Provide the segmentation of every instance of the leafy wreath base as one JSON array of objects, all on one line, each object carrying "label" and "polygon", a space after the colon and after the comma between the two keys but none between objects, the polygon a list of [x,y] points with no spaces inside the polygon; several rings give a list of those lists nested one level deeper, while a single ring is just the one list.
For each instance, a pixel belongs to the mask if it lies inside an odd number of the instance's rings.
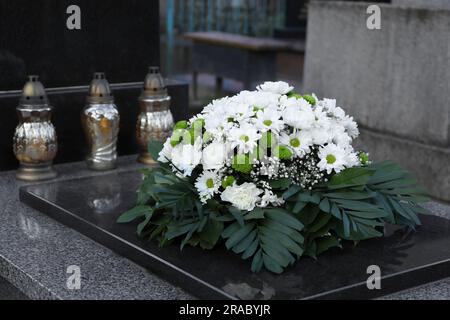
[{"label": "leafy wreath base", "polygon": [[[210,200],[206,205],[202,205],[191,179],[177,177],[167,164],[161,164],[157,167],[143,170],[144,180],[138,191],[137,205],[119,218],[118,223],[128,223],[139,219],[141,221],[137,228],[137,234],[143,238],[157,240],[162,247],[170,245],[177,240],[181,240],[181,250],[187,245],[196,246],[209,251],[223,242],[227,249],[241,255],[242,259],[251,260],[251,270],[258,273],[264,268],[278,275],[305,255],[314,258],[333,247],[342,247],[343,241],[359,241],[383,236],[383,227],[387,223],[414,228],[421,223],[418,216],[428,212],[418,204],[429,201],[424,189],[417,185],[417,180],[408,172],[391,162],[383,162],[362,167],[348,169],[332,177],[329,182],[316,186],[310,191],[306,191],[287,180],[271,181],[275,191],[287,201],[283,208],[257,208],[250,212],[244,212],[217,200]],[[151,154],[156,157],[163,145],[153,141],[150,145]]]}]

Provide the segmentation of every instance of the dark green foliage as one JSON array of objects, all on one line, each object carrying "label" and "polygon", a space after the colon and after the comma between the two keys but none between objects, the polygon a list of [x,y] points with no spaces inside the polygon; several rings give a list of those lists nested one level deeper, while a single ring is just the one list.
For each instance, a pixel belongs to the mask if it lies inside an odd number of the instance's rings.
[{"label": "dark green foliage", "polygon": [[[354,242],[382,236],[383,227],[386,222],[412,228],[421,224],[418,215],[426,212],[418,203],[428,201],[425,191],[417,185],[417,181],[408,173],[390,161],[363,167],[348,169],[332,177],[329,182],[316,186],[310,191],[304,190],[287,179],[269,181],[273,189],[287,201],[283,208],[256,208],[250,212],[244,212],[217,200],[211,200],[204,206],[200,201],[191,179],[177,177],[169,167],[163,164],[156,168],[143,171],[145,178],[138,191],[137,206],[121,216],[117,222],[124,223],[139,220],[137,232],[142,237],[158,240],[161,246],[167,246],[178,239],[182,249],[186,245],[197,246],[208,250],[223,242],[227,249],[241,255],[242,259],[248,260],[252,270],[257,273],[264,268],[274,273],[281,273],[303,256],[315,257],[332,248],[341,248],[343,241],[349,240]],[[162,148],[160,144],[152,143],[149,147],[152,156],[157,155]]]}]

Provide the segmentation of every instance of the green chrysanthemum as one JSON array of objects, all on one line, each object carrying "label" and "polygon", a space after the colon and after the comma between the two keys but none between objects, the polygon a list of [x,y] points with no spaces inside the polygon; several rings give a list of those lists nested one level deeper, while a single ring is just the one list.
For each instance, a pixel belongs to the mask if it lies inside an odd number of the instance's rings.
[{"label": "green chrysanthemum", "polygon": [[223,179],[222,184],[222,186],[225,190],[228,187],[233,186],[233,185],[235,182],[236,181],[234,177],[232,176],[227,176],[227,177]]},{"label": "green chrysanthemum", "polygon": [[282,160],[288,160],[292,158],[293,156],[293,154],[291,150],[286,146],[282,145],[278,145],[273,151],[274,156],[275,156]]},{"label": "green chrysanthemum", "polygon": [[185,133],[185,130],[183,129],[175,129],[170,139],[170,143],[172,147],[176,147],[182,140],[183,137]]},{"label": "green chrysanthemum", "polygon": [[253,167],[250,161],[250,157],[249,155],[239,154],[234,157],[232,163],[232,167],[235,171],[246,174],[250,173],[252,171]]},{"label": "green chrysanthemum", "polygon": [[316,105],[316,100],[313,96],[309,95],[303,95],[303,97],[301,97],[313,106]]},{"label": "green chrysanthemum", "polygon": [[188,126],[188,122],[186,121],[181,121],[177,122],[177,123],[174,128],[175,130],[178,129],[186,129]]}]

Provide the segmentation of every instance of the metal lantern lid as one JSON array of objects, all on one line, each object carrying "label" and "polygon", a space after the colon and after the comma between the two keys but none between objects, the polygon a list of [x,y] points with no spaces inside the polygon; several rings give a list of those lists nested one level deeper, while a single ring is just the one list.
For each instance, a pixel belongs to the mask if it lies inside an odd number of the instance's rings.
[{"label": "metal lantern lid", "polygon": [[141,99],[153,99],[156,97],[167,96],[168,93],[166,85],[160,71],[159,67],[155,66],[151,66],[144,82],[144,91],[142,92]]},{"label": "metal lantern lid", "polygon": [[30,107],[37,106],[41,107],[44,106],[48,106],[49,102],[43,84],[39,80],[39,76],[35,75],[30,75],[28,80],[24,86],[22,91],[22,95],[20,99],[20,105]]},{"label": "metal lantern lid", "polygon": [[89,88],[89,93],[87,97],[87,102],[90,104],[106,104],[114,102],[114,98],[111,92],[110,86],[105,76],[105,73],[101,72],[95,72]]}]

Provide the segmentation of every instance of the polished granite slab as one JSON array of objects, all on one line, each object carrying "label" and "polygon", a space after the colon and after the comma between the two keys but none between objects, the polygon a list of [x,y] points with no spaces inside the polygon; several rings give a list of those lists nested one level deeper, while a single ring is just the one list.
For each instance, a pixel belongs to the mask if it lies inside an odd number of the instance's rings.
[{"label": "polished granite slab", "polygon": [[28,298],[21,292],[11,284],[7,281],[4,278],[0,277],[0,301],[5,300],[28,300]]},{"label": "polished granite slab", "polygon": [[[19,188],[36,183],[23,182],[15,179],[15,171],[0,172],[0,276],[24,293],[29,299],[38,300],[152,300],[192,299],[193,297],[180,288],[171,284],[138,265],[74,230],[60,223],[46,215],[26,205],[19,200]],[[85,162],[54,165],[59,175],[53,182],[77,178],[101,176],[109,173],[88,170]],[[81,290],[72,290],[68,288],[66,282],[68,278],[67,268],[73,265],[79,266],[81,270]],[[118,168],[113,172],[120,172],[138,169],[144,167],[136,161],[137,155],[119,157]]]},{"label": "polished granite slab", "polygon": [[[354,299],[375,298],[437,280],[450,276],[450,221],[436,216],[422,216],[423,224],[415,233],[402,231],[397,228],[388,228],[386,238],[367,241],[356,247],[347,244],[342,251],[336,250],[321,256],[318,260],[304,259],[284,274],[279,276],[266,272],[252,274],[249,270],[249,263],[222,249],[207,252],[194,248],[187,248],[181,253],[178,246],[161,249],[155,243],[139,240],[134,232],[135,224],[119,225],[114,222],[120,213],[132,207],[135,200],[135,191],[142,177],[138,172],[132,171],[25,187],[20,190],[20,199],[30,206],[71,227],[146,268],[153,273],[201,298],[260,299],[313,299],[350,298]],[[379,265],[382,273],[381,290],[368,290],[366,283],[368,276],[366,270],[369,265]]]}]

